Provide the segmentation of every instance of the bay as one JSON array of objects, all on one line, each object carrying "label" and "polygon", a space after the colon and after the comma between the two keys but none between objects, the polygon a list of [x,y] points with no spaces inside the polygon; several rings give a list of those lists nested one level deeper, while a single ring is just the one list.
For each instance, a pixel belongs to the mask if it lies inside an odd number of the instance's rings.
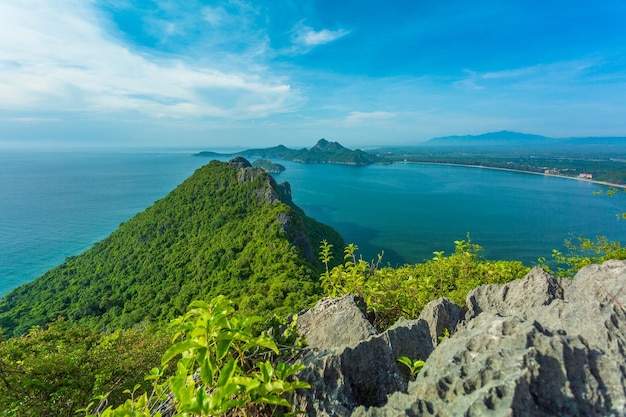
[{"label": "bay", "polygon": [[606,190],[606,186],[566,178],[482,168],[428,164],[400,164],[359,167],[335,165],[308,165],[280,162],[288,168],[276,178],[292,185],[294,201],[311,216],[336,228],[348,242],[359,245],[364,259],[371,260],[384,250],[383,263],[394,266],[431,259],[434,251],[454,252],[454,241],[466,239],[468,232],[472,241],[484,247],[483,257],[490,259],[520,260],[528,265],[536,264],[539,257],[550,258],[553,249],[564,250],[564,238],[575,236],[594,238],[599,234],[621,242],[626,238],[626,221],[617,221],[616,214],[626,211],[626,193],[618,193],[611,197],[593,195],[593,191]]},{"label": "bay", "polygon": [[[336,228],[348,242],[357,244],[363,257],[368,261],[384,250],[383,262],[395,265],[419,262],[432,257],[432,252],[442,250],[450,253],[454,248],[454,241],[464,239],[469,231],[473,241],[485,247],[484,257],[495,259],[519,259],[530,265],[540,256],[550,257],[552,249],[561,249],[564,238],[573,233],[588,237],[603,235],[615,240],[625,240],[626,223],[615,218],[626,206],[624,192],[610,198],[591,195],[593,191],[607,188],[591,183],[538,175],[453,166],[401,164],[358,167],[335,165],[308,165],[285,161],[277,161],[287,167],[286,171],[275,176],[277,182],[290,181],[294,201],[309,215]],[[79,254],[115,230],[118,226],[162,197],[209,160],[193,156],[190,150],[143,150],[134,152],[3,152],[0,158],[0,295],[39,276],[68,257]]]}]

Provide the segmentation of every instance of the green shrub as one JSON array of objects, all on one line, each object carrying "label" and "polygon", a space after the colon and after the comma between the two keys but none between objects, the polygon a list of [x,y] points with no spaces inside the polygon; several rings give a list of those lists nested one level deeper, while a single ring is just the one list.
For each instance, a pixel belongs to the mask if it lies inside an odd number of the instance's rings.
[{"label": "green shrub", "polygon": [[98,392],[109,392],[110,401],[121,401],[125,396],[122,391],[142,383],[144,374],[157,364],[167,346],[168,338],[155,329],[118,331],[108,334],[101,334],[88,327],[71,325],[65,320],[59,320],[51,323],[47,329],[33,328],[26,335],[0,342],[0,416],[71,416]]},{"label": "green shrub", "polygon": [[564,277],[572,277],[582,268],[591,264],[601,263],[607,260],[613,259],[620,260],[626,259],[626,248],[621,246],[621,243],[617,241],[611,241],[605,236],[597,236],[594,240],[577,236],[565,239],[564,244],[566,249],[565,253],[557,250],[553,250],[552,258],[553,258],[552,266],[548,265],[545,259],[540,259],[539,264],[545,269],[551,272],[555,269],[557,276]]},{"label": "green shrub", "polygon": [[352,292],[364,298],[375,317],[376,325],[381,328],[388,327],[401,317],[416,318],[428,302],[440,297],[447,297],[459,305],[464,305],[466,294],[472,289],[483,284],[499,284],[521,278],[529,272],[529,268],[518,261],[496,261],[486,260],[479,256],[483,248],[471,242],[468,234],[467,240],[455,241],[455,253],[445,257],[443,252],[435,252],[432,259],[421,264],[407,265],[397,268],[379,266],[383,257],[380,254],[376,262],[369,263],[356,257],[357,246],[352,244],[346,247],[344,253],[344,263],[331,269],[328,265],[332,258],[331,251],[332,245],[323,240],[321,247],[320,258],[327,267],[321,278],[322,286],[326,295],[335,297]]},{"label": "green shrub", "polygon": [[[289,409],[290,405],[284,395],[297,389],[310,387],[308,383],[292,379],[294,374],[303,369],[304,365],[292,365],[282,362],[272,362],[280,354],[276,342],[266,334],[257,335],[253,325],[262,319],[258,316],[246,317],[237,314],[230,301],[221,295],[208,302],[194,301],[185,315],[174,320],[172,324],[175,330],[174,343],[162,356],[162,367],[153,369],[146,378],[155,382],[152,390],[136,397],[135,390],[127,391],[132,397],[118,407],[110,406],[89,416],[116,417],[162,415],[157,409],[167,398],[176,411],[176,416],[261,415],[273,415]],[[172,375],[162,383],[164,368],[173,363],[176,369]],[[283,333],[282,338],[290,336]]]}]

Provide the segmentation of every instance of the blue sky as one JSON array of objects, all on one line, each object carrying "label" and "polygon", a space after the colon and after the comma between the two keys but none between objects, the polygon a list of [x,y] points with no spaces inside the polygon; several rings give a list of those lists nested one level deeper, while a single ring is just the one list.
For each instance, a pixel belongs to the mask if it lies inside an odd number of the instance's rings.
[{"label": "blue sky", "polygon": [[125,0],[1,0],[0,5],[0,147],[46,147],[169,146],[202,148],[286,145],[311,146],[321,137],[355,148],[389,144],[413,144],[436,136],[474,134],[505,129],[557,137],[584,136],[626,136],[626,2],[622,0],[583,1],[493,0],[472,1],[430,0],[349,1],[267,0],[200,1],[196,0],[139,1]]}]

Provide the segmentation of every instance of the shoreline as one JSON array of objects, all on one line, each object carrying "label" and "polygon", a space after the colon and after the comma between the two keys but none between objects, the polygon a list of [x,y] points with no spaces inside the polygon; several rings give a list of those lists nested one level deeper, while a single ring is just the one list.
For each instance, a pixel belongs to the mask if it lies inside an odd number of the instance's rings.
[{"label": "shoreline", "polygon": [[454,163],[432,162],[404,161],[397,161],[393,163],[414,164],[443,165],[448,166],[452,166],[474,168],[487,169],[521,173],[539,175],[551,177],[569,179],[600,185],[619,188],[626,190],[626,184],[619,184],[596,180],[562,175],[548,174],[540,172],[527,171],[523,170],[499,167],[493,167],[481,165],[461,164]]}]

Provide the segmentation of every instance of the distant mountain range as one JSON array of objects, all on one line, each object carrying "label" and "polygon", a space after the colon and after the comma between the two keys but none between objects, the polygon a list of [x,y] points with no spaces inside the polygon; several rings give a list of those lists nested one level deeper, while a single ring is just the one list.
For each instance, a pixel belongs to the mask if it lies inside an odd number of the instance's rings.
[{"label": "distant mountain range", "polygon": [[587,137],[555,138],[538,135],[515,132],[503,130],[503,131],[485,133],[478,135],[449,136],[433,138],[423,143],[426,146],[507,146],[511,147],[524,146],[578,146],[597,145],[620,146],[626,145],[626,137]]},{"label": "distant mountain range", "polygon": [[[378,162],[382,162],[380,158],[359,149],[353,150],[346,148],[337,142],[331,142],[324,139],[320,139],[315,146],[309,149],[290,149],[283,145],[268,148],[258,149],[251,149],[233,154],[250,158],[269,158],[287,160],[305,163],[326,163],[362,166]],[[213,152],[206,151],[197,153],[196,155],[209,157],[223,155]]]}]

